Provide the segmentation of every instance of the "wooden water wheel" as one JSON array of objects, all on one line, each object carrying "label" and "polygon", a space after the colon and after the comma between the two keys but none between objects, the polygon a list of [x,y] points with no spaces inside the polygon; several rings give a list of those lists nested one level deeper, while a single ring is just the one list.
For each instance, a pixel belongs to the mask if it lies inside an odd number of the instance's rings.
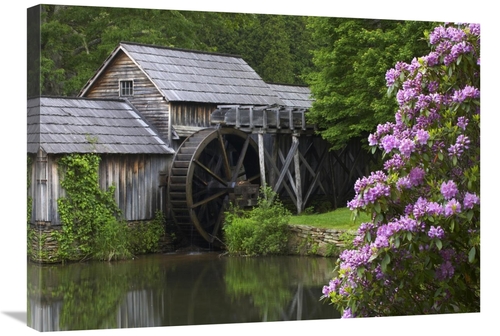
[{"label": "wooden water wheel", "polygon": [[220,246],[220,237],[224,213],[230,202],[235,202],[241,205],[254,205],[257,197],[260,180],[258,148],[250,135],[233,128],[212,128],[199,131],[188,137],[181,145],[174,156],[169,177],[168,189],[173,220],[191,244],[196,245]]}]

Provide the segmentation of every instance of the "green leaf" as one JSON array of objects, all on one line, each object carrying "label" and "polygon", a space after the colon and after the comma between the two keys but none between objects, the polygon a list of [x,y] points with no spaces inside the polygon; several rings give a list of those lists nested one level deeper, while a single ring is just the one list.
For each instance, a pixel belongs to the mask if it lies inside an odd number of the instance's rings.
[{"label": "green leaf", "polygon": [[473,246],[470,250],[468,255],[468,259],[471,264],[475,259],[475,257],[476,251],[475,246]]},{"label": "green leaf", "polygon": [[473,210],[469,210],[467,213],[467,220],[470,222],[471,221],[474,214],[474,211]]},{"label": "green leaf", "polygon": [[438,239],[436,239],[435,243],[439,251],[440,250],[442,249],[442,241]]},{"label": "green leaf", "polygon": [[406,237],[408,241],[412,241],[412,239],[413,237],[411,232],[407,232],[406,235]]},{"label": "green leaf", "polygon": [[385,273],[387,269],[387,265],[390,263],[391,259],[389,255],[390,254],[386,254],[383,260],[382,259],[381,267],[383,272]]}]

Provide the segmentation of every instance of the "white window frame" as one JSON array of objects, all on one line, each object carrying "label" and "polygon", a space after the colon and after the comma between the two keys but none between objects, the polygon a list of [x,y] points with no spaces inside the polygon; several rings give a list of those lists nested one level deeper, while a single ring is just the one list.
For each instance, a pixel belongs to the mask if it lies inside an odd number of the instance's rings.
[{"label": "white window frame", "polygon": [[[124,80],[119,80],[119,96],[122,97],[130,97],[134,95],[134,80],[132,79],[122,79]],[[130,83],[130,86],[126,87],[122,86],[127,84],[124,83]]]}]

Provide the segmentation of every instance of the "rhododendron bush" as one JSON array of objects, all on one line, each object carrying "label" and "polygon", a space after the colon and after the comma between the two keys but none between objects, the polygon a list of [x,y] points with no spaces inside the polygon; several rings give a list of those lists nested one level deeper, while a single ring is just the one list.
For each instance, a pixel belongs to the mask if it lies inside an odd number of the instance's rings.
[{"label": "rhododendron bush", "polygon": [[378,125],[376,131],[367,138],[373,150],[382,150],[384,157],[384,168],[358,180],[355,185],[355,196],[348,204],[354,215],[362,211],[369,213],[373,221],[361,224],[354,242],[354,249],[343,251],[337,262],[337,276],[323,288],[323,298],[332,303],[347,317],[388,316],[464,312],[478,312],[480,308],[480,175],[480,26],[476,24],[448,24],[438,27],[428,34],[431,51],[428,55],[415,59],[410,63],[399,62],[385,74],[389,93],[395,95],[399,106],[393,122]]}]

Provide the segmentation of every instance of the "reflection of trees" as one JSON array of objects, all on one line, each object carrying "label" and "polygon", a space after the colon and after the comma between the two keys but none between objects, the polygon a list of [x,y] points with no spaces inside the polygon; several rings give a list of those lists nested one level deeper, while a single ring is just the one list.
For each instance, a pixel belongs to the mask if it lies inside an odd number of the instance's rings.
[{"label": "reflection of trees", "polygon": [[263,257],[252,258],[220,257],[216,254],[204,253],[197,255],[153,255],[134,260],[119,261],[110,263],[98,262],[79,263],[64,265],[41,265],[29,263],[28,272],[28,325],[39,331],[75,330],[212,324],[306,319],[335,317],[333,309],[319,301],[322,286],[331,277],[328,273],[334,266],[334,261],[325,258]]},{"label": "reflection of trees", "polygon": [[227,293],[236,300],[245,295],[250,296],[254,305],[260,309],[262,321],[266,321],[279,320],[280,308],[285,305],[291,300],[292,294],[289,288],[289,270],[283,265],[277,264],[270,268],[268,263],[263,263],[260,258],[236,258],[230,257],[227,263],[225,276],[226,288]]},{"label": "reflection of trees", "polygon": [[[334,269],[327,258],[278,257],[256,258],[237,258],[229,257],[227,263],[225,278],[227,293],[235,300],[245,296],[250,297],[254,306],[259,308],[262,321],[295,320],[307,319],[311,316],[321,316],[319,298],[322,292],[314,292],[311,288],[318,289],[318,280],[320,284],[326,282],[325,266]],[[334,313],[332,309],[332,318]]]}]

